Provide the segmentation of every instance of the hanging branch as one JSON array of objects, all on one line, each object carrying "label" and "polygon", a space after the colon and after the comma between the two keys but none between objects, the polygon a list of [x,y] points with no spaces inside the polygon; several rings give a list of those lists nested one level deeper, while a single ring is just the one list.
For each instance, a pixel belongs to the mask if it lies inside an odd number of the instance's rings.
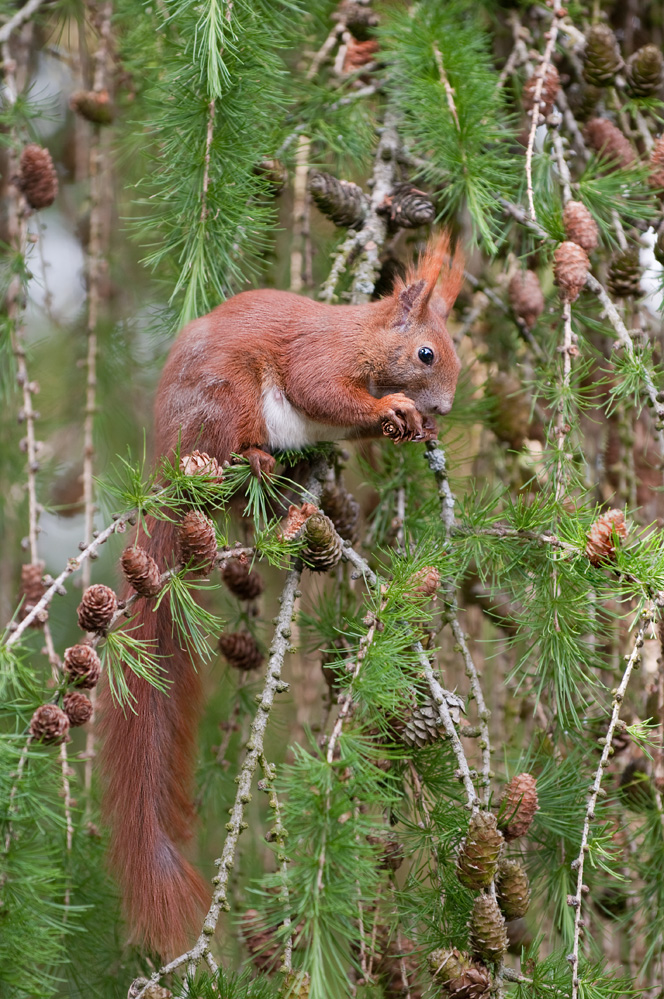
[{"label": "hanging branch", "polygon": [[[583,897],[588,891],[583,880],[585,858],[589,848],[589,832],[591,823],[594,817],[597,800],[601,792],[602,777],[612,751],[612,743],[627,688],[632,672],[639,666],[645,634],[653,620],[653,610],[648,610],[642,616],[639,628],[620,683],[614,694],[611,717],[606,734],[602,753],[588,798],[578,858],[572,862],[571,866],[577,873],[576,895],[568,897],[568,904],[575,909],[573,950],[568,959],[572,970],[572,988],[571,999],[578,999],[580,982],[579,975],[579,950],[582,921],[582,909]],[[656,602],[661,607],[664,603],[660,598]]]},{"label": "hanging branch", "polygon": [[[104,183],[104,171],[108,149],[105,128],[95,124],[89,150],[90,217],[89,237],[87,251],[87,272],[88,278],[87,301],[88,310],[87,324],[86,385],[83,461],[84,542],[88,545],[93,537],[96,506],[94,492],[94,425],[97,408],[97,330],[101,297],[100,284],[104,262],[103,233],[103,206],[109,183]],[[93,87],[94,94],[100,94],[106,90],[107,65],[109,52],[112,9],[112,0],[105,0],[100,12],[99,42],[94,58],[95,65]],[[92,783],[92,772],[95,755],[95,726],[94,715],[86,730],[84,786],[88,793]],[[91,581],[91,561],[87,559],[82,568],[82,587],[87,588]],[[94,711],[98,697],[94,688],[89,694]]]},{"label": "hanging branch", "polygon": [[[0,27],[0,44],[6,43],[16,29],[22,26],[39,8],[46,0],[28,0],[24,7],[20,8],[7,22]],[[5,65],[5,71],[7,66],[7,59],[3,53],[3,58]],[[6,75],[4,80],[7,81]]]},{"label": "hanging branch", "polygon": [[309,158],[311,140],[304,135],[299,135],[295,160],[295,170],[293,190],[292,233],[292,247],[290,257],[290,291],[297,293],[301,292],[304,286],[310,283],[309,264],[311,254],[309,234],[309,196],[308,192]]},{"label": "hanging branch", "polygon": [[[16,364],[16,380],[22,395],[22,405],[19,415],[19,422],[25,423],[26,431],[24,442],[26,457],[26,471],[28,502],[28,531],[27,540],[31,563],[35,565],[39,562],[38,543],[40,507],[37,500],[36,475],[38,468],[35,426],[36,412],[33,405],[33,395],[39,391],[38,383],[30,381],[23,340],[24,330],[22,317],[24,306],[24,276],[17,267],[8,286],[6,297],[6,310],[9,323],[12,349]],[[19,258],[25,263],[27,250],[28,218],[30,211],[26,198],[15,184],[10,184],[9,190],[7,223],[9,242]],[[18,89],[16,77],[16,64],[12,56],[8,43],[5,39],[2,49],[6,100],[13,105],[17,101]],[[13,177],[19,174],[19,166],[15,151],[15,145],[11,144],[8,149],[8,176]]]},{"label": "hanging branch", "polygon": [[[258,782],[258,788],[269,794],[269,805],[274,813],[274,824],[271,831],[272,840],[277,844],[277,855],[280,865],[280,871],[282,879],[281,888],[281,895],[287,912],[282,925],[287,928],[291,926],[291,919],[288,913],[289,901],[288,876],[288,863],[286,853],[286,841],[287,831],[283,824],[281,808],[274,784],[276,777],[276,767],[268,761],[264,754],[260,755],[260,765],[264,775],[263,779]],[[293,944],[292,933],[289,932],[284,949],[283,970],[287,972],[292,971],[292,956]]]},{"label": "hanging branch", "polygon": [[221,913],[230,909],[227,895],[230,872],[235,864],[235,856],[240,835],[245,825],[244,820],[245,808],[251,799],[251,785],[254,774],[264,753],[264,738],[276,694],[288,688],[280,678],[286,653],[290,647],[291,625],[296,599],[300,594],[299,587],[303,564],[298,560],[288,574],[281,596],[281,607],[278,615],[262,692],[247,744],[248,750],[237,777],[238,786],[228,825],[228,830],[221,856],[215,865],[218,872],[213,879],[214,891],[211,904],[204,921],[201,933],[192,948],[161,967],[138,994],[135,999],[146,999],[151,986],[158,983],[160,979],[186,964],[190,970],[204,960],[214,973],[217,969],[210,947]]},{"label": "hanging branch", "polygon": [[84,565],[88,559],[96,557],[98,548],[102,545],[115,533],[124,533],[127,524],[135,520],[138,510],[134,508],[120,516],[102,531],[76,556],[69,559],[66,566],[45,592],[29,613],[18,623],[12,622],[8,627],[9,634],[4,643],[8,647],[16,644],[23,633],[34,621],[39,619],[39,615],[47,609],[56,593],[61,595],[65,593],[63,584],[66,579]]},{"label": "hanging branch", "polygon": [[[322,302],[333,302],[337,284],[342,273],[353,263],[354,273],[351,289],[351,304],[362,304],[370,300],[380,268],[379,255],[387,237],[388,223],[386,217],[377,210],[392,192],[394,186],[400,143],[396,128],[396,118],[391,111],[387,111],[374,161],[372,191],[369,211],[360,231],[350,233],[336,254],[329,275],[322,287],[319,297]],[[361,254],[358,261],[353,262],[357,254]]]},{"label": "hanging branch", "polygon": [[[445,587],[445,597],[448,608],[448,620],[456,642],[461,652],[470,686],[477,705],[480,733],[479,745],[482,753],[482,798],[485,804],[490,796],[491,764],[491,744],[488,723],[490,712],[486,704],[477,668],[467,644],[465,634],[458,619],[458,607],[453,587]],[[425,458],[436,479],[441,500],[441,519],[444,526],[444,534],[449,538],[455,526],[455,499],[450,487],[447,471],[446,455],[438,441],[431,441],[426,444]]]},{"label": "hanging branch", "polygon": [[533,94],[532,118],[526,152],[526,170],[528,209],[531,220],[536,221],[532,175],[532,162],[536,132],[539,124],[540,108],[545,104],[542,100],[542,92],[555,47],[558,33],[559,18],[561,11],[560,0],[553,0],[553,7],[554,17],[548,33],[548,39],[542,60],[536,70],[536,82]]}]

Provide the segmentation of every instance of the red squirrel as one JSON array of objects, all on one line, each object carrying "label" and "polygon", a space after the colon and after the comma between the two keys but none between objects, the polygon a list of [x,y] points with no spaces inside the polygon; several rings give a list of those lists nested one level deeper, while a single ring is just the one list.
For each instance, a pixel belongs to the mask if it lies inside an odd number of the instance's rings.
[{"label": "red squirrel", "polygon": [[[258,476],[273,470],[275,449],[298,449],[318,441],[380,435],[382,422],[389,419],[408,439],[429,439],[435,429],[432,416],[447,413],[452,406],[460,365],[445,323],[464,276],[460,254],[450,257],[447,235],[431,242],[425,254],[389,296],[368,304],[332,306],[282,291],[260,290],[241,292],[186,326],[173,344],[160,381],[155,404],[156,454],[172,456],[178,446],[183,455],[197,448],[223,463],[234,454],[244,456]],[[111,861],[122,889],[124,908],[134,940],[167,957],[183,950],[210,895],[201,875],[184,859],[178,847],[190,837],[194,820],[191,789],[201,695],[200,678],[174,636],[166,599],[155,614],[153,601],[140,598],[135,605],[141,638],[155,641],[171,685],[166,696],[127,669],[125,678],[135,698],[134,711],[112,707],[107,691],[102,715],[104,810],[111,827]],[[169,521],[152,521],[139,540],[163,569],[175,563],[175,525]]]}]

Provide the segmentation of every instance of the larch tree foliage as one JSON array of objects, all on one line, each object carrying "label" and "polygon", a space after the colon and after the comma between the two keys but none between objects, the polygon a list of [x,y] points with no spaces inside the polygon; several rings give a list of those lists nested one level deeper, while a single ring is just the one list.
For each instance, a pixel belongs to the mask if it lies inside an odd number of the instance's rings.
[{"label": "larch tree foliage", "polygon": [[[664,609],[662,296],[664,163],[663,8],[659,0],[584,3],[441,0],[331,3],[326,0],[29,0],[25,3],[0,4],[3,293],[1,352],[0,769],[0,994],[4,997],[208,997],[616,999],[664,995]],[[208,455],[152,456],[150,403],[166,351],[180,326],[248,286],[287,289],[330,303],[360,303],[386,295],[434,232],[446,229],[466,254],[466,279],[449,324],[463,368],[453,409],[428,444],[384,440],[279,454],[276,474],[259,482],[242,461],[221,469]],[[107,832],[100,817],[95,700],[96,682],[110,684],[117,710],[133,710],[122,664],[169,696],[164,662],[131,626],[136,595],[170,600],[178,630],[204,677],[208,702],[199,740],[195,861],[210,880],[210,909],[187,953],[150,954],[128,941],[105,858]],[[208,573],[194,578],[181,563],[163,574],[131,544],[133,526],[149,516],[183,519],[194,509],[207,517]]]}]

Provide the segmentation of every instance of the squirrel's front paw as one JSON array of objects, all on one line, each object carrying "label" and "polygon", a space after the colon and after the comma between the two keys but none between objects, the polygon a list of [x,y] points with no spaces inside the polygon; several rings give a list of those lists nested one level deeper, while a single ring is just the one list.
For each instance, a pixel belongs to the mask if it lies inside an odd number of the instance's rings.
[{"label": "squirrel's front paw", "polygon": [[268,476],[273,473],[276,462],[275,458],[270,454],[256,447],[251,447],[241,452],[241,457],[247,460],[255,477],[260,480],[264,474]]},{"label": "squirrel's front paw", "polygon": [[383,402],[387,403],[386,409],[381,418],[381,425],[384,435],[397,442],[406,441],[418,441],[430,439],[430,427],[424,425],[422,416],[417,409],[413,401],[401,393],[397,393],[384,398]]}]

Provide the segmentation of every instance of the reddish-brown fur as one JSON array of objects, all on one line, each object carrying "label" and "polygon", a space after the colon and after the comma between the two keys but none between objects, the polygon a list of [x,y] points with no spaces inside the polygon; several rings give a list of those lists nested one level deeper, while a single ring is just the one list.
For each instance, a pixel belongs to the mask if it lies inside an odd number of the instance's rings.
[{"label": "reddish-brown fur", "polygon": [[[450,260],[448,238],[438,239],[390,297],[361,306],[330,306],[285,292],[270,290],[242,292],[186,326],[173,345],[161,379],[155,406],[157,454],[172,454],[179,442],[182,454],[197,448],[224,462],[233,453],[245,455],[258,475],[273,468],[272,447],[301,445],[331,436],[368,436],[380,433],[381,420],[388,417],[424,439],[432,431],[431,415],[450,410],[460,366],[444,322],[460,288],[464,270],[458,253]],[[154,614],[154,601],[139,600],[138,609],[142,638],[155,639],[172,687],[166,697],[127,670],[127,680],[136,699],[135,713],[110,706],[107,693],[103,717],[104,737],[103,766],[106,777],[105,806],[112,828],[112,860],[123,890],[127,915],[135,938],[166,956],[183,947],[208,893],[199,875],[178,852],[177,845],[190,837],[193,817],[190,789],[200,697],[199,677],[172,634],[167,602]],[[174,532],[171,523],[151,524],[151,539],[140,539],[162,568],[173,562]],[[435,361],[428,367],[417,358],[422,345],[434,351]]]}]

